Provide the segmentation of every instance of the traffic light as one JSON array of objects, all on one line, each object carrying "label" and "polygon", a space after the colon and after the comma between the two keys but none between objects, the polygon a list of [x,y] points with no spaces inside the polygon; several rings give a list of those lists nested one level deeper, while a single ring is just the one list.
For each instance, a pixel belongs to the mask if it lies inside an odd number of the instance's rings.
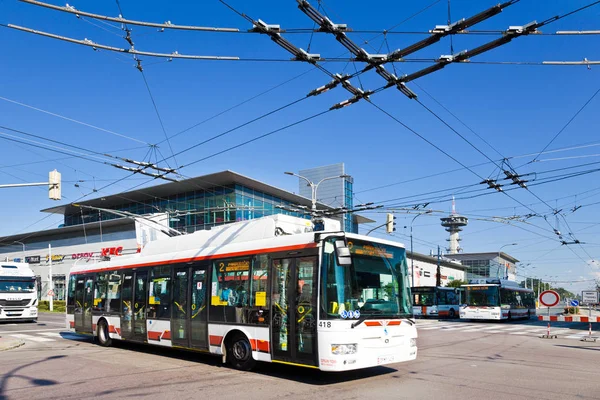
[{"label": "traffic light", "polygon": [[386,226],[386,232],[388,233],[392,233],[396,230],[395,226],[396,224],[395,220],[396,218],[392,213],[388,213],[387,215]]},{"label": "traffic light", "polygon": [[57,170],[49,171],[49,199],[56,200],[61,200],[61,174]]}]

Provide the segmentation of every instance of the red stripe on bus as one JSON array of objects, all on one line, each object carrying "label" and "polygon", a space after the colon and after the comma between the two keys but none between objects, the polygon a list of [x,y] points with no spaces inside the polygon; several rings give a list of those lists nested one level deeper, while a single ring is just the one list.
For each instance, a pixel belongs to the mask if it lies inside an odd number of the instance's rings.
[{"label": "red stripe on bus", "polygon": [[[214,255],[179,259],[175,259],[167,260],[169,264],[187,263],[189,262],[207,260],[222,258],[228,258],[259,254],[266,252],[277,252],[297,250],[308,249],[317,247],[317,243],[309,243],[307,244],[295,245],[261,249],[219,254]],[[164,265],[167,261],[161,261],[120,266],[72,272],[72,275],[78,275],[96,272],[120,270],[121,269],[128,269]]]},{"label": "red stripe on bus", "polygon": [[365,325],[370,327],[373,326],[382,326],[381,322],[377,321],[365,321],[364,323]]},{"label": "red stripe on bus", "polygon": [[164,340],[171,340],[171,333],[168,329],[167,331],[164,331],[162,338]]},{"label": "red stripe on bus", "polygon": [[148,331],[148,340],[160,341],[160,335],[161,337],[162,332],[158,331]]},{"label": "red stripe on bus", "polygon": [[212,346],[220,346],[223,338],[223,336],[209,335],[209,344]]},{"label": "red stripe on bus", "polygon": [[114,325],[109,325],[109,333],[117,333],[117,331]]},{"label": "red stripe on bus", "polygon": [[396,326],[401,324],[401,321],[389,321],[388,324],[388,326]]},{"label": "red stripe on bus", "polygon": [[115,326],[115,330],[118,335],[121,336],[121,330],[120,328],[116,328]]},{"label": "red stripe on bus", "polygon": [[253,351],[257,351],[262,352],[269,353],[269,342],[263,340],[253,339],[251,340],[250,340],[252,348]]},{"label": "red stripe on bus", "polygon": [[92,331],[95,332],[97,327],[97,324],[92,324]]}]

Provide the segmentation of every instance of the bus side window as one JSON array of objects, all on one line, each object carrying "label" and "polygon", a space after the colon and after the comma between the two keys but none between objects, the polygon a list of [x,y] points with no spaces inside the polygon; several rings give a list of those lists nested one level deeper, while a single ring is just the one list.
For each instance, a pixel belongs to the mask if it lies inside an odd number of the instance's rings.
[{"label": "bus side window", "polygon": [[67,313],[71,314],[74,312],[75,304],[75,293],[77,276],[75,275],[71,275],[70,274],[68,286],[69,285],[67,293],[68,293],[67,302]]},{"label": "bus side window", "polygon": [[171,266],[158,266],[151,269],[151,279],[149,285],[149,293],[148,318],[165,319],[169,319],[171,314],[171,279],[170,274],[171,270]]},{"label": "bus side window", "polygon": [[121,303],[120,305],[121,293],[120,289],[121,283],[121,274],[117,272],[115,273],[110,273],[108,277],[108,283],[107,304],[106,313],[119,313],[120,311]]}]

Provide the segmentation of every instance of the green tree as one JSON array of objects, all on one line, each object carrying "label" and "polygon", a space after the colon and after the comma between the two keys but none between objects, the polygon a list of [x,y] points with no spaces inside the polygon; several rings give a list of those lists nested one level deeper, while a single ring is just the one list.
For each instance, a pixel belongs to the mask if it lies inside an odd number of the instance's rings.
[{"label": "green tree", "polygon": [[465,285],[469,283],[467,281],[459,280],[451,280],[453,281],[449,281],[446,285],[446,287],[457,288],[461,286],[461,285]]}]

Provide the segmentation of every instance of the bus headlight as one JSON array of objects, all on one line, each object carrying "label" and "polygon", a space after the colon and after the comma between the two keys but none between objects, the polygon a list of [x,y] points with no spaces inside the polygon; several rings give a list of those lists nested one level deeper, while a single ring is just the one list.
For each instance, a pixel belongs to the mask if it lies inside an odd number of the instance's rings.
[{"label": "bus headlight", "polygon": [[416,339],[417,338],[410,338],[410,342],[409,343],[410,347],[415,347],[417,346]]},{"label": "bus headlight", "polygon": [[339,355],[351,354],[355,354],[357,351],[357,344],[332,344],[331,346],[331,350],[332,354]]}]

